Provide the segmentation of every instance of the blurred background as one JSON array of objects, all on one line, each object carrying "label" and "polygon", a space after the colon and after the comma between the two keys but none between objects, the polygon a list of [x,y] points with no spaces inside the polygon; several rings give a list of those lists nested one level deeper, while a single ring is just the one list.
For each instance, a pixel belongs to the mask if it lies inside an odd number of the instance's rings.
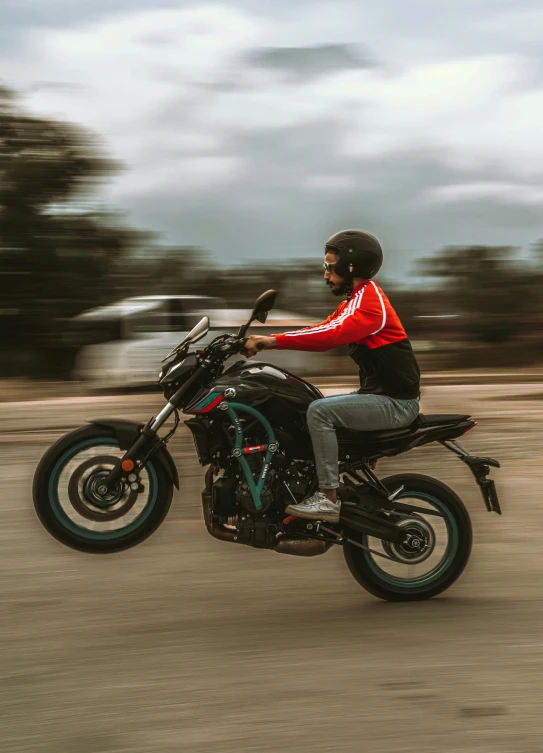
[{"label": "blurred background", "polygon": [[[537,4],[479,1],[474,3],[382,2],[303,3],[272,8],[249,0],[220,4],[133,3],[75,4],[60,0],[39,4],[29,0],[3,5],[0,106],[0,376],[66,379],[85,376],[73,363],[81,347],[143,338],[149,343],[151,331],[181,330],[184,322],[167,301],[149,313],[147,327],[119,308],[81,321],[79,313],[136,296],[213,296],[232,309],[247,308],[264,288],[278,288],[280,309],[317,322],[335,305],[322,282],[320,264],[325,240],[341,227],[361,227],[378,235],[386,252],[380,278],[423,360],[431,368],[530,365],[541,360],[543,245],[541,153],[543,146],[538,115],[542,106],[539,48],[532,30],[539,12]],[[344,371],[334,355],[308,365],[308,370]],[[104,349],[94,349],[85,356],[105,363]],[[182,310],[200,308],[197,297]]]},{"label": "blurred background", "polygon": [[[543,96],[541,38],[543,10],[536,0],[340,0],[265,3],[261,0],[175,2],[171,0],[1,0],[0,13],[0,488],[3,500],[0,665],[0,735],[9,753],[61,753],[354,750],[502,753],[540,753],[541,650],[542,520],[539,505],[543,379]],[[424,412],[471,412],[480,422],[469,438],[472,449],[505,460],[498,478],[505,518],[489,521],[471,478],[434,448],[388,462],[385,471],[414,470],[443,478],[465,498],[475,525],[475,554],[470,569],[447,597],[425,605],[379,607],[350,580],[336,552],[315,563],[217,547],[200,524],[201,471],[184,427],[175,439],[183,486],[166,525],[138,551],[91,561],[48,540],[30,513],[30,482],[39,457],[55,439],[97,413],[145,420],[159,409],[161,398],[144,390],[155,381],[161,359],[205,313],[216,331],[230,331],[242,322],[256,297],[267,288],[278,289],[277,309],[261,332],[284,331],[322,320],[337,304],[322,281],[323,244],[331,234],[347,227],[367,229],[380,239],[386,254],[379,280],[408,331],[422,368]],[[328,395],[354,388],[356,371],[343,349],[325,354],[265,354],[317,382]]]}]

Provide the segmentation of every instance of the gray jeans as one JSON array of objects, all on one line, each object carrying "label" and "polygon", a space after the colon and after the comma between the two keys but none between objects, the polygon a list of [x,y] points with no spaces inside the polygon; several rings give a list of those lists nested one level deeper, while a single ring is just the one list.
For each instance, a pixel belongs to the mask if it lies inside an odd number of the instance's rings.
[{"label": "gray jeans", "polygon": [[321,490],[339,488],[338,463],[338,444],[335,429],[339,427],[364,431],[372,431],[402,428],[412,424],[419,412],[419,399],[400,400],[382,395],[351,393],[316,400],[310,404],[307,414],[307,419],[315,456],[317,474]]}]

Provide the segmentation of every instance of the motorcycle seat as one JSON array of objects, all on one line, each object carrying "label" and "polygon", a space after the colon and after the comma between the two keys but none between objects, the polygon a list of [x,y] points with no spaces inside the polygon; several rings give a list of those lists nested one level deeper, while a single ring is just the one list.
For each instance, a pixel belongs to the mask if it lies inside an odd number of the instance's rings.
[{"label": "motorcycle seat", "polygon": [[454,426],[461,422],[471,418],[466,414],[428,414],[430,415],[419,414],[412,424],[404,428],[373,431],[361,431],[357,430],[340,428],[336,430],[338,441],[343,442],[359,442],[362,440],[368,440],[372,442],[382,440],[406,437],[420,429],[428,428],[429,429],[436,426]]}]

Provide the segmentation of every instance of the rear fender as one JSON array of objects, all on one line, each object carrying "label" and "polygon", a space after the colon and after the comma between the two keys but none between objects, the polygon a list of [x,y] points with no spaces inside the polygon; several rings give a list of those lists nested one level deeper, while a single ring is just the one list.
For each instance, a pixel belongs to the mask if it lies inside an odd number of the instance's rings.
[{"label": "rear fender", "polygon": [[456,425],[445,424],[441,426],[422,427],[415,432],[409,444],[410,449],[430,443],[456,439],[460,437],[475,426],[476,422],[470,419],[459,421]]},{"label": "rear fender", "polygon": [[[119,447],[123,450],[128,450],[134,443],[138,437],[144,424],[122,419],[95,419],[88,422],[93,425],[109,429],[113,432],[119,443]],[[153,455],[162,466],[175,487],[179,490],[179,479],[177,469],[174,461],[168,450],[164,447],[160,447]]]}]

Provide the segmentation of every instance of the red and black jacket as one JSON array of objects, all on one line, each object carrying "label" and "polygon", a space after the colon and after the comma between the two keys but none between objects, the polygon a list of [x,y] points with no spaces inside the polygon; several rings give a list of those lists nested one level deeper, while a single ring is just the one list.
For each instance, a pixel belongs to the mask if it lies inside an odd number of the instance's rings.
[{"label": "red and black jacket", "polygon": [[309,351],[325,351],[346,345],[350,345],[350,355],[360,368],[360,392],[384,394],[397,399],[413,399],[420,395],[420,371],[409,340],[399,319],[383,291],[374,280],[367,280],[356,286],[350,299],[340,304],[336,311],[321,324],[296,331],[275,335],[278,349]]}]

